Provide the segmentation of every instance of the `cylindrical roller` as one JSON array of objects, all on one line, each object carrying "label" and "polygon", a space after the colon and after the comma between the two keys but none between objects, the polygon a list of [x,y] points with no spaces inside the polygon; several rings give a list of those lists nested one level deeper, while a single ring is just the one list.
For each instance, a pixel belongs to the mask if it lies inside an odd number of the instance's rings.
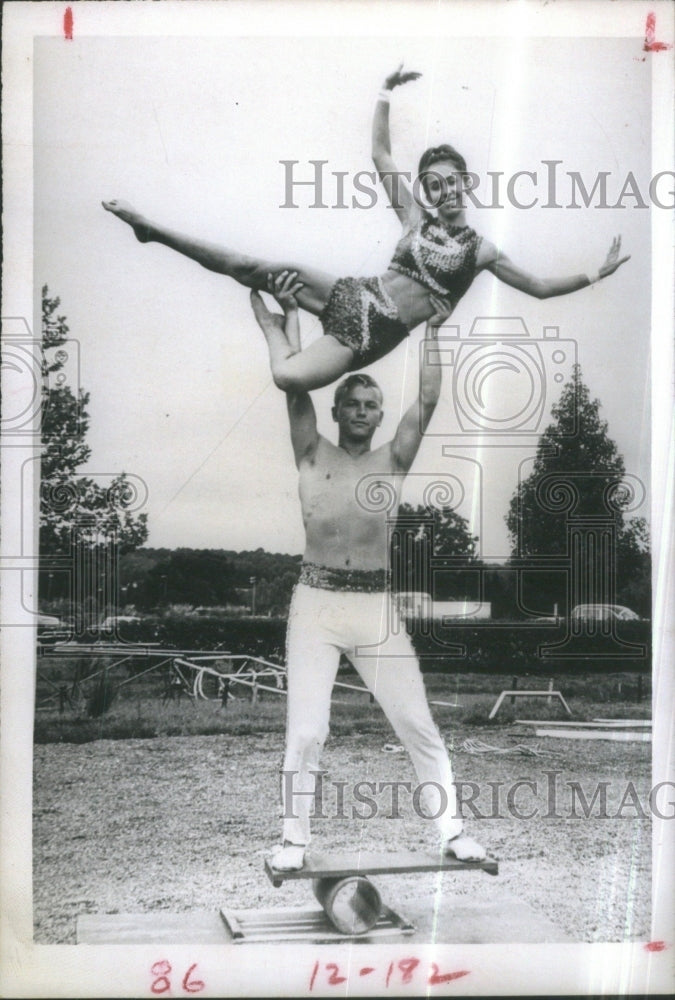
[{"label": "cylindrical roller", "polygon": [[363,876],[351,876],[344,878],[323,878],[313,880],[314,893],[333,925],[343,934],[356,935],[364,934],[375,925],[381,913],[382,905],[379,893],[373,883]]}]

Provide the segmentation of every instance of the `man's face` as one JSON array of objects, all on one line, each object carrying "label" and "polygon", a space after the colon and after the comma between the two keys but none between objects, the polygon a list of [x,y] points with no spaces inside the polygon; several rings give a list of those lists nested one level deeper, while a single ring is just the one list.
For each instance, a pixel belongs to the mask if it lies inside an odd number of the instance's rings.
[{"label": "man's face", "polygon": [[337,406],[333,408],[333,419],[338,423],[341,436],[356,441],[369,440],[383,420],[382,399],[379,390],[373,387],[366,387],[357,385],[344,395]]}]

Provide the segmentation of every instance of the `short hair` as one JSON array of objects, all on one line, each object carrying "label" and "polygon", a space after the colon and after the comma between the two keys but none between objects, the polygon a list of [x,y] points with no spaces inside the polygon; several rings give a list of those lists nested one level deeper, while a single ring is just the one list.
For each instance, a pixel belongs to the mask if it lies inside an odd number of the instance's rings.
[{"label": "short hair", "polygon": [[356,386],[361,386],[367,388],[372,388],[376,389],[380,397],[380,401],[383,401],[383,394],[381,389],[377,382],[369,375],[364,373],[356,373],[348,376],[337,386],[334,396],[334,406],[337,407],[345,396]]},{"label": "short hair", "polygon": [[418,171],[419,178],[424,185],[425,174],[431,171],[428,169],[435,163],[448,161],[454,164],[462,174],[467,173],[467,165],[463,156],[449,144],[444,144],[437,146],[428,148],[422,155],[419,162]]}]

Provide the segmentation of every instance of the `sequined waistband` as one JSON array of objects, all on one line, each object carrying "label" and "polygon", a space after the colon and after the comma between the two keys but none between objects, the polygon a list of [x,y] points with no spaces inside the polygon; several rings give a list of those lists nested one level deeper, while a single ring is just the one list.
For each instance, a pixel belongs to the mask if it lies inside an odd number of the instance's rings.
[{"label": "sequined waistband", "polygon": [[347,591],[371,593],[383,592],[389,589],[390,575],[387,570],[366,570],[328,567],[308,562],[304,562],[301,567],[299,582],[311,587],[337,591]]}]

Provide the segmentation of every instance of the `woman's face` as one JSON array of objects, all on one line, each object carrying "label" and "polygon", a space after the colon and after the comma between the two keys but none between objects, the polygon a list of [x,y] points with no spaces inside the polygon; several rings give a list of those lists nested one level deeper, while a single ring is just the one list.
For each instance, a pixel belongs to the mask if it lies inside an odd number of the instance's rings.
[{"label": "woman's face", "polygon": [[456,216],[464,207],[463,199],[464,189],[464,176],[453,161],[440,161],[429,166],[424,178],[424,190],[431,207],[436,208],[442,218],[447,219]]}]

